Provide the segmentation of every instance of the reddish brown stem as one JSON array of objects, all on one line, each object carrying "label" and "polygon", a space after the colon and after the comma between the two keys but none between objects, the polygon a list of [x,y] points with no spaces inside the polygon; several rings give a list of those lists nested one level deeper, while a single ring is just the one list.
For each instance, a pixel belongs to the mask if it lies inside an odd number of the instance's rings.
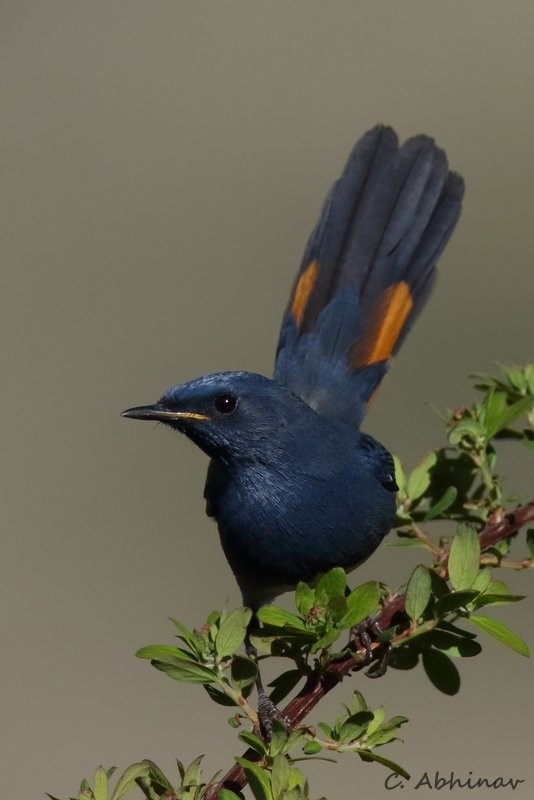
[{"label": "reddish brown stem", "polygon": [[534,520],[534,503],[529,503],[508,514],[501,520],[497,522],[488,524],[480,533],[480,540],[481,550],[484,550],[501,540],[517,533],[519,529]]},{"label": "reddish brown stem", "polygon": [[[295,728],[331,689],[352,672],[358,671],[368,664],[364,657],[364,651],[358,650],[351,656],[331,664],[325,674],[321,677],[315,671],[310,675],[303,688],[288,704],[282,711],[289,723],[289,729]],[[488,523],[479,534],[481,550],[485,550],[503,539],[515,534],[523,526],[534,520],[534,502],[515,510],[497,522]],[[205,795],[205,800],[216,800],[219,791],[224,788],[237,792],[242,790],[247,782],[246,774],[242,767],[234,765],[221,780],[208,788]],[[404,610],[404,595],[394,595],[387,599],[381,611],[375,618],[382,630],[390,627],[395,616]],[[244,753],[244,758],[254,761],[259,757],[256,752],[250,749]],[[444,578],[449,577],[446,561],[440,571]]]}]

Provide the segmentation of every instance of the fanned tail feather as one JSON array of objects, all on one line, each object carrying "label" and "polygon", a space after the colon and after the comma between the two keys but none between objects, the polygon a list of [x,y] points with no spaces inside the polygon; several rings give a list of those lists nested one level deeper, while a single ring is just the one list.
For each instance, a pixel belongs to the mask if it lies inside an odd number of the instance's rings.
[{"label": "fanned tail feather", "polygon": [[435,279],[437,261],[454,229],[460,213],[464,187],[462,178],[449,170],[445,153],[427,136],[415,136],[399,148],[397,136],[391,128],[378,126],[363,136],[353,149],[341,178],[332,187],[306,249],[283,320],[275,367],[275,379],[289,387],[319,412],[338,416],[356,424],[360,423],[370,398],[385,374],[391,357],[396,353],[430,293]]}]

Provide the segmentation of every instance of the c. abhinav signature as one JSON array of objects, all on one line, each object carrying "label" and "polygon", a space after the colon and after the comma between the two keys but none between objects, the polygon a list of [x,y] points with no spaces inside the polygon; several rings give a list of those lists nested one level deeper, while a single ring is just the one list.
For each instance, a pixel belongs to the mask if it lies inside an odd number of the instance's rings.
[{"label": "c. abhinav signature", "polygon": [[[510,788],[515,791],[520,784],[525,783],[527,779],[510,777],[499,777],[491,778],[474,776],[471,770],[466,777],[457,777],[453,771],[449,773],[431,772],[425,771],[416,779],[410,779],[411,788],[416,789],[438,790],[447,789],[501,789]],[[390,773],[386,779],[384,785],[387,790],[402,789],[406,787],[407,781],[395,773]]]}]

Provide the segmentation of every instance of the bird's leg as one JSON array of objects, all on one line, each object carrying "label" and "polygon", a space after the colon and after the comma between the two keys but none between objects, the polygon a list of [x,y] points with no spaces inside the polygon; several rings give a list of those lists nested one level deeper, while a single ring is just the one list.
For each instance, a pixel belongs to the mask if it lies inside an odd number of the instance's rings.
[{"label": "bird's leg", "polygon": [[390,661],[392,650],[392,646],[390,642],[383,643],[383,653],[380,659],[373,659],[373,651],[372,644],[378,637],[382,633],[382,629],[376,621],[368,617],[351,630],[350,640],[358,646],[364,648],[366,653],[366,661],[370,664],[369,668],[366,672],[367,677],[376,678],[383,676],[386,672]]},{"label": "bird's leg", "polygon": [[[269,697],[264,689],[258,662],[258,654],[256,649],[250,640],[250,624],[245,640],[245,649],[248,657],[254,660],[258,668],[257,676],[255,681],[258,703],[259,732],[267,742],[271,739],[273,726],[273,720],[277,720],[287,727],[289,723],[287,719]],[[252,617],[251,624],[257,621],[255,616]]]}]

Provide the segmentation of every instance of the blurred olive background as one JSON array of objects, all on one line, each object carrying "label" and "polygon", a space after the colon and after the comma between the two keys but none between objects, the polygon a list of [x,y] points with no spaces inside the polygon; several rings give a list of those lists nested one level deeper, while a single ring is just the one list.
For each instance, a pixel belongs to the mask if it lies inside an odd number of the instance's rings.
[{"label": "blurred olive background", "polygon": [[[173,774],[175,755],[186,761],[204,751],[208,773],[227,766],[238,752],[225,709],[212,705],[201,688],[175,684],[133,657],[139,645],[172,641],[171,615],[199,625],[211,609],[239,605],[240,598],[220,550],[215,525],[204,516],[202,493],[206,458],[188,442],[159,427],[119,419],[122,408],[155,400],[167,386],[209,371],[243,368],[270,374],[282,310],[305,243],[327,190],[339,173],[355,139],[378,121],[394,125],[402,138],[423,131],[436,137],[468,184],[463,219],[441,262],[439,288],[394,365],[365,425],[412,467],[428,449],[442,442],[441,424],[427,403],[443,408],[472,400],[471,372],[491,369],[494,361],[523,363],[532,357],[534,106],[532,94],[534,7],[529,0],[452,2],[246,2],[1,0],[0,19],[2,138],[2,443],[2,701],[1,796],[28,798],[74,794],[79,780],[100,764],[120,766],[150,756]],[[530,743],[534,734],[531,662],[487,640],[484,656],[461,663],[462,689],[453,699],[437,693],[420,669],[372,682],[359,675],[331,695],[314,719],[328,719],[357,686],[375,706],[412,718],[404,739],[389,750],[417,779],[424,771],[525,778],[513,797],[530,796],[534,774]],[[313,797],[386,796],[384,769],[346,757],[338,767],[324,763],[311,767]],[[377,577],[396,584],[406,579],[419,556],[385,547],[358,572],[357,582]],[[518,447],[502,453],[510,488],[532,498],[532,455]],[[534,644],[531,597],[519,607],[494,611]],[[514,590],[533,593],[530,573],[509,578]]]}]

